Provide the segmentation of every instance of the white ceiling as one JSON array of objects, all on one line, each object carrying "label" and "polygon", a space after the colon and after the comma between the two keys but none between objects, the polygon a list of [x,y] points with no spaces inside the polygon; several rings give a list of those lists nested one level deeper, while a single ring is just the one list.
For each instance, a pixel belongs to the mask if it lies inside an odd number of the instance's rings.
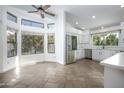
[{"label": "white ceiling", "polygon": [[[54,5],[56,6],[52,6],[51,9],[58,8],[65,10],[67,13],[67,22],[74,26],[78,27],[79,28],[80,28],[84,27],[88,29],[95,28],[103,26],[105,26],[103,27],[117,25],[121,22],[124,21],[124,8],[122,8],[118,5]],[[22,6],[13,6],[15,7],[26,10],[26,11],[35,10],[32,6],[26,5],[28,6],[24,5],[20,5]],[[96,19],[92,19],[92,16],[96,16]],[[79,24],[77,25],[75,24],[76,20]]]}]

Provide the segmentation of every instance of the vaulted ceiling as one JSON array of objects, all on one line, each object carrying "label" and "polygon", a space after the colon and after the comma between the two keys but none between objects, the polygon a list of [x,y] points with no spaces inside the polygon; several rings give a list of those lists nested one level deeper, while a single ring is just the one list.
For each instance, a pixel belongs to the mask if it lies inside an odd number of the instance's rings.
[{"label": "vaulted ceiling", "polygon": [[[103,27],[110,26],[119,25],[120,23],[120,22],[124,21],[124,8],[123,8],[118,5],[55,5],[51,7],[51,9],[58,8],[66,11],[67,13],[67,22],[76,27],[81,28],[91,29]],[[27,11],[31,10],[35,10],[32,6],[26,5],[22,5],[24,6],[14,6],[14,7],[22,9]],[[92,17],[95,16],[95,18]]]}]

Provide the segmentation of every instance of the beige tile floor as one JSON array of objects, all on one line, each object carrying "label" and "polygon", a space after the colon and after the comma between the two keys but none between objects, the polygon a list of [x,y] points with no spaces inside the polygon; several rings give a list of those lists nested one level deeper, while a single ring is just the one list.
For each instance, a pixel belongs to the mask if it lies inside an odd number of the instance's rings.
[{"label": "beige tile floor", "polygon": [[97,62],[85,59],[78,61],[77,62],[72,64],[66,65],[65,66],[57,63],[48,62],[44,62],[28,66],[22,67],[17,72],[17,69],[15,69],[5,72],[7,73],[0,74],[0,87],[7,88],[103,88],[103,67]]}]

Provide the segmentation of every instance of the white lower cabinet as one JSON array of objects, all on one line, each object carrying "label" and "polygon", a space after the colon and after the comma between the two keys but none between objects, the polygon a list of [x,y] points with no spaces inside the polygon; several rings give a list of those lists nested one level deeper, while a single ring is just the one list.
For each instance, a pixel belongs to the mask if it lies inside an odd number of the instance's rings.
[{"label": "white lower cabinet", "polygon": [[95,49],[93,50],[92,51],[92,59],[98,61],[100,60],[99,56],[100,58],[100,51]]},{"label": "white lower cabinet", "polygon": [[84,58],[84,50],[79,50],[75,51],[75,61],[79,59]]},{"label": "white lower cabinet", "polygon": [[118,53],[118,51],[110,50],[97,49],[93,49],[92,52],[92,59],[97,61],[101,61],[106,59],[112,56],[117,53]]}]

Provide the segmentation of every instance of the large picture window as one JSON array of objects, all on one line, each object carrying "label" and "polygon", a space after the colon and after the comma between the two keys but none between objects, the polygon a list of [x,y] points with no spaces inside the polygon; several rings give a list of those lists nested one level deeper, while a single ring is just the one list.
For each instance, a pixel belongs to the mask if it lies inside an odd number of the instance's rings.
[{"label": "large picture window", "polygon": [[23,55],[34,54],[39,54],[44,52],[44,35],[40,33],[36,33],[26,32],[22,32],[22,53]]},{"label": "large picture window", "polygon": [[113,32],[107,33],[97,34],[93,35],[93,45],[98,46],[104,45],[105,46],[118,46],[119,36],[119,31],[115,32]]},{"label": "large picture window", "polygon": [[53,33],[49,33],[48,36],[48,53],[55,53],[55,35]]},{"label": "large picture window", "polygon": [[17,30],[7,27],[7,56],[9,57],[13,57],[17,55]]}]

